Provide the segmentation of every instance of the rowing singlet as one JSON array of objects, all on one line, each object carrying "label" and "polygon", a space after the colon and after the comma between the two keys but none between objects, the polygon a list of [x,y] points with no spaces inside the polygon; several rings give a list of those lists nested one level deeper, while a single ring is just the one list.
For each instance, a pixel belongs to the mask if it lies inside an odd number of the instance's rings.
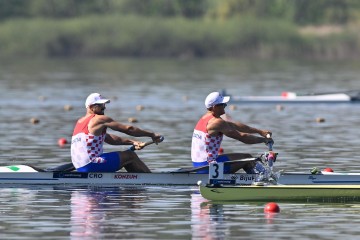
[{"label": "rowing singlet", "polygon": [[220,147],[223,138],[223,134],[216,136],[210,136],[206,128],[208,123],[214,116],[210,115],[200,119],[195,127],[192,138],[192,142],[191,155],[193,163],[200,163],[216,161],[218,155],[218,151]]},{"label": "rowing singlet", "polygon": [[84,119],[81,123],[78,119],[75,127],[72,138],[71,145],[71,155],[72,161],[75,167],[76,168],[80,168],[86,165],[91,162],[96,163],[102,163],[106,160],[100,157],[99,157],[103,152],[103,145],[105,138],[106,132],[105,128],[101,135],[97,136],[89,133],[88,126],[90,120],[96,115],[94,114]]}]

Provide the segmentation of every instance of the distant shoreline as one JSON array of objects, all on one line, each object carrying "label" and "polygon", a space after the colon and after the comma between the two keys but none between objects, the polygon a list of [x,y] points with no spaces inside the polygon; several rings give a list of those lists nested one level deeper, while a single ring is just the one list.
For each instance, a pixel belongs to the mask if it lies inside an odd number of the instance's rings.
[{"label": "distant shoreline", "polygon": [[77,57],[113,57],[156,58],[176,58],[183,59],[220,57],[266,59],[292,58],[325,60],[358,59],[360,55],[360,38],[358,29],[355,25],[333,26],[329,25],[300,27],[288,22],[277,19],[257,19],[253,17],[236,18],[222,21],[216,20],[191,20],[183,18],[148,18],[132,15],[110,15],[106,16],[89,16],[78,18],[58,20],[37,18],[33,19],[17,19],[0,22],[0,58],[15,57],[68,58]]}]

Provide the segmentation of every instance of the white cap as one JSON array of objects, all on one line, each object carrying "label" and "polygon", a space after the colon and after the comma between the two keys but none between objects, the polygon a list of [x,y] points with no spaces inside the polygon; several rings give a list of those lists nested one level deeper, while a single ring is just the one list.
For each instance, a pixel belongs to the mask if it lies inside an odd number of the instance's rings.
[{"label": "white cap", "polygon": [[85,103],[85,107],[87,108],[91,105],[95,104],[99,104],[110,103],[110,100],[108,99],[103,98],[99,93],[91,93],[87,98]]},{"label": "white cap", "polygon": [[207,96],[205,100],[205,104],[206,108],[209,108],[214,106],[218,104],[225,103],[229,102],[230,98],[230,96],[223,96],[218,92],[212,92]]}]

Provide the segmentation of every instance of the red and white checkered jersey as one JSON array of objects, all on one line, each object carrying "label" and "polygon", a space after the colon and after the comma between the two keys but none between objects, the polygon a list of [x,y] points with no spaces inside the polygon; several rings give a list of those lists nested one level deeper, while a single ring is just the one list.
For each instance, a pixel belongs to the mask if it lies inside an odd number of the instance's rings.
[{"label": "red and white checkered jersey", "polygon": [[223,138],[223,134],[216,136],[210,136],[206,128],[208,123],[214,116],[208,115],[200,119],[195,127],[192,138],[191,158],[193,162],[203,162],[207,161],[208,162],[215,161],[218,156],[218,152]]},{"label": "red and white checkered jersey", "polygon": [[86,118],[78,120],[74,129],[71,145],[71,155],[72,161],[76,169],[84,166],[91,162],[96,163],[101,163],[106,160],[100,157],[99,157],[103,152],[103,144],[105,140],[106,132],[106,128],[101,135],[97,136],[89,133],[88,126],[90,120],[96,115],[94,114]]}]

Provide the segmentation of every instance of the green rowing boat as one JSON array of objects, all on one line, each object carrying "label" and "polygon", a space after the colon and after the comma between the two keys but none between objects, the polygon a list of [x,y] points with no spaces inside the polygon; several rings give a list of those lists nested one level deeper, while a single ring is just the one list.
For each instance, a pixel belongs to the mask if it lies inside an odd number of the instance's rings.
[{"label": "green rowing boat", "polygon": [[351,199],[360,199],[360,185],[269,185],[259,186],[253,185],[249,186],[229,185],[217,186],[200,184],[200,193],[205,198],[212,201],[271,201],[282,200],[293,201],[317,199],[342,198]]}]

